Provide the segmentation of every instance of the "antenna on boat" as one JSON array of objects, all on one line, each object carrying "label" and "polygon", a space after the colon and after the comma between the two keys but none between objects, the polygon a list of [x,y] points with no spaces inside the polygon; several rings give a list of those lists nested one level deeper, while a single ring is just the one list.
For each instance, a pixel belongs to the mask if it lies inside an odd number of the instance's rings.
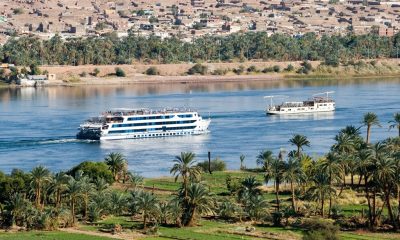
[{"label": "antenna on boat", "polygon": [[328,92],[324,92],[311,95],[314,96],[322,95],[326,94],[326,98],[328,99],[329,98],[329,94],[331,94],[335,92],[333,91],[326,91]]},{"label": "antenna on boat", "polygon": [[270,107],[274,106],[273,105],[273,98],[285,98],[288,96],[282,95],[271,95],[269,96],[264,96],[264,99],[268,99],[269,97],[270,101]]}]

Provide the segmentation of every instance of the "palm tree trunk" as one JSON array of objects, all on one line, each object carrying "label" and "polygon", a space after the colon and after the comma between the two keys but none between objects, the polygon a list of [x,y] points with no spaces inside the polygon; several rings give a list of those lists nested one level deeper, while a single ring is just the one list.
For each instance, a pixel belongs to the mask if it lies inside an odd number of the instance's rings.
[{"label": "palm tree trunk", "polygon": [[143,229],[146,230],[147,226],[146,227],[147,220],[147,216],[146,212],[143,212]]},{"label": "palm tree trunk", "polygon": [[85,197],[84,202],[85,207],[84,205],[84,219],[87,220],[88,205],[88,197],[86,193]]},{"label": "palm tree trunk", "polygon": [[294,212],[296,213],[296,207],[295,198],[295,194],[294,190],[293,181],[290,182],[290,183],[292,195],[292,207]]},{"label": "palm tree trunk", "polygon": [[361,183],[363,175],[361,173],[359,176],[358,187],[362,186],[361,185]]},{"label": "palm tree trunk", "polygon": [[75,203],[73,199],[71,199],[71,210],[72,218],[72,222],[74,225],[76,220],[75,217]]},{"label": "palm tree trunk", "polygon": [[188,221],[186,225],[187,226],[194,226],[194,219],[195,211],[195,207],[192,208],[194,209],[191,209]]},{"label": "palm tree trunk", "polygon": [[[329,202],[328,217],[332,216],[331,215],[332,199],[332,195],[330,193],[329,198]],[[329,179],[329,186],[331,190],[332,188],[332,173],[333,172],[329,171],[329,176],[330,174]]]},{"label": "palm tree trunk", "polygon": [[276,195],[277,209],[278,213],[280,211],[280,207],[279,194],[279,180],[277,180],[276,183],[276,189],[275,191]]},{"label": "palm tree trunk", "polygon": [[366,143],[369,144],[370,136],[370,130],[371,126],[369,124],[367,127],[367,134]]},{"label": "palm tree trunk", "polygon": [[390,201],[390,193],[388,192],[386,192],[385,195],[388,212],[389,216],[394,228],[394,230],[397,230],[398,226],[397,228],[397,223],[395,219],[394,218]]},{"label": "palm tree trunk", "polygon": [[323,219],[324,215],[324,194],[322,194],[321,197],[322,198],[321,201],[321,206],[322,204],[321,209],[321,214]]},{"label": "palm tree trunk", "polygon": [[354,175],[351,171],[351,188],[355,187],[354,186]]}]

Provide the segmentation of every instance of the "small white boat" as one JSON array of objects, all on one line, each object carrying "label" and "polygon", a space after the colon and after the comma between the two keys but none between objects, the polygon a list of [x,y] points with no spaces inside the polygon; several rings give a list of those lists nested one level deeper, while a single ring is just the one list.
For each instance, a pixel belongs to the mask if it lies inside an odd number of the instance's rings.
[{"label": "small white boat", "polygon": [[80,126],[77,136],[78,139],[105,140],[128,139],[163,137],[204,134],[209,132],[208,128],[211,121],[210,119],[204,119],[195,111],[188,109],[182,109],[175,108],[171,109],[152,110],[150,109],[114,109],[101,114],[99,117],[90,119]]},{"label": "small white boat", "polygon": [[301,102],[296,101],[288,102],[284,102],[276,106],[273,102],[273,98],[280,98],[284,96],[265,96],[266,99],[270,99],[270,104],[266,109],[266,113],[270,115],[296,114],[306,113],[329,112],[335,111],[335,101],[329,97],[329,94],[335,93],[333,91],[321,93],[314,94],[312,98]]}]

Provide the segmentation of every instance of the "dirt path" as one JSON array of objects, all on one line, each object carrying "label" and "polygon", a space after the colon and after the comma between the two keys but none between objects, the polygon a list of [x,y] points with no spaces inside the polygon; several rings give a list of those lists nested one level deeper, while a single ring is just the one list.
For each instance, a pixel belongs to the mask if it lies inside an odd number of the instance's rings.
[{"label": "dirt path", "polygon": [[72,233],[81,234],[94,236],[111,238],[116,239],[130,240],[134,239],[138,239],[143,237],[144,236],[140,234],[135,232],[129,233],[131,234],[126,233],[122,233],[113,235],[114,234],[105,233],[94,231],[86,231],[75,228],[62,228],[58,230],[69,233]]}]

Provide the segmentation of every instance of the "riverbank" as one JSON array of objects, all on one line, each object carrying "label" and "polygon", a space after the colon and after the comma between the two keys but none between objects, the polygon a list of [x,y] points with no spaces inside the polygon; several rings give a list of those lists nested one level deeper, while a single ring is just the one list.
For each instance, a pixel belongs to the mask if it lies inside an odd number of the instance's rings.
[{"label": "riverbank", "polygon": [[[70,66],[40,66],[41,71],[55,75],[57,79],[48,81],[48,86],[72,86],[95,85],[117,85],[140,84],[168,84],[238,82],[260,81],[269,82],[280,81],[288,79],[292,80],[301,79],[330,79],[371,78],[375,77],[384,78],[400,77],[400,61],[397,59],[387,59],[383,60],[361,60],[340,65],[336,67],[326,65],[320,61],[315,61],[303,62],[297,61],[275,62],[256,62],[252,61],[244,62],[214,63],[202,63],[196,64],[190,63],[168,64],[149,64],[137,63],[130,65],[92,65]],[[116,70],[118,67],[123,73],[123,77],[116,76]],[[195,65],[198,67],[194,74],[189,74]],[[4,84],[0,84],[0,87],[8,87],[13,85]]]}]

